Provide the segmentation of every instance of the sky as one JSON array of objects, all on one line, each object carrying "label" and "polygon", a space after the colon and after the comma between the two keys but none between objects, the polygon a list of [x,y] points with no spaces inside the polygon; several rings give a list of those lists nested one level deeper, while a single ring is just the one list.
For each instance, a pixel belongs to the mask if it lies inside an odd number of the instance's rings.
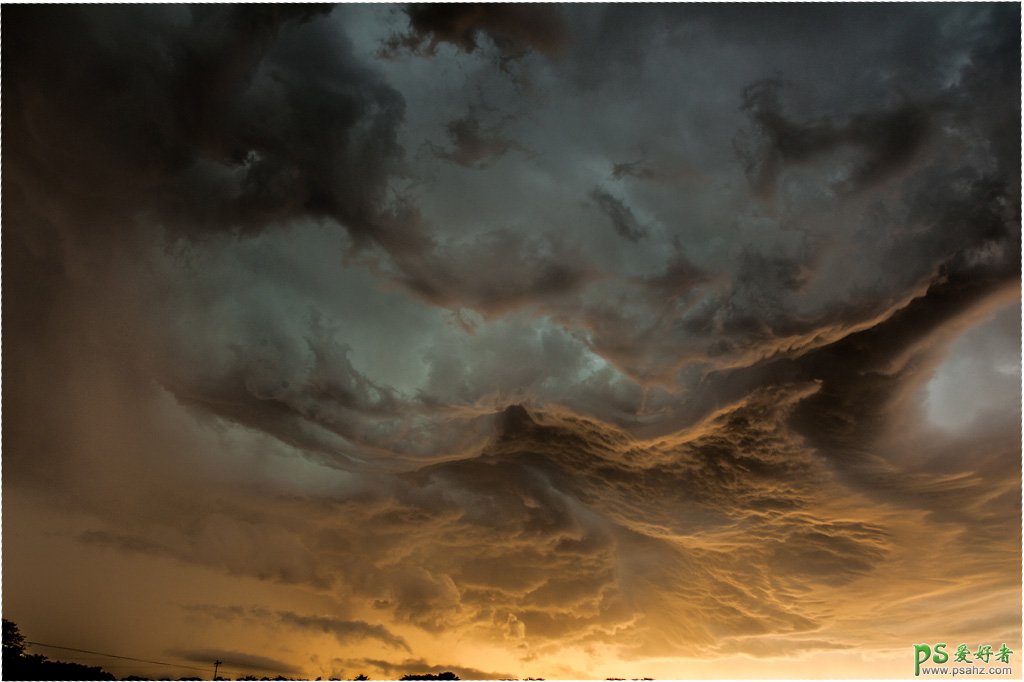
[{"label": "sky", "polygon": [[[204,668],[223,660],[222,675],[397,678],[407,673],[453,671],[463,678],[908,678],[918,642],[1021,647],[1020,5],[1011,3],[775,4],[604,5],[3,5],[3,612],[30,641]],[[118,675],[197,674],[192,671],[34,647],[49,657],[98,664]]]}]

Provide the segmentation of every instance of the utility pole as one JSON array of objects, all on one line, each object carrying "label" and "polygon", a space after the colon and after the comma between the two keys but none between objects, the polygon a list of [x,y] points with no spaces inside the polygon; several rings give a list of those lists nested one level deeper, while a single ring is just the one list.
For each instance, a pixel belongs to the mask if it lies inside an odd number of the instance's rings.
[{"label": "utility pole", "polygon": [[215,682],[218,678],[217,673],[219,667],[222,663],[223,662],[219,660],[215,660],[215,667],[213,679]]}]

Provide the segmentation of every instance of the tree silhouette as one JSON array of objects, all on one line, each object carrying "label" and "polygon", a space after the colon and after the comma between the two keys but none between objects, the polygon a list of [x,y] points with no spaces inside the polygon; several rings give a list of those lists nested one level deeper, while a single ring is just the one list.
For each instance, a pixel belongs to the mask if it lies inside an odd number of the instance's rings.
[{"label": "tree silhouette", "polygon": [[454,672],[447,671],[439,674],[426,673],[420,674],[409,674],[399,679],[403,681],[410,680],[444,680],[446,681],[461,680]]},{"label": "tree silhouette", "polygon": [[3,659],[5,663],[9,657],[19,657],[24,655],[25,640],[18,627],[15,623],[6,619],[2,619],[2,651]]},{"label": "tree silhouette", "polygon": [[35,680],[115,680],[115,676],[99,667],[59,661],[51,661],[41,654],[25,654],[26,641],[15,622],[2,619],[2,635],[3,639],[2,652],[3,679]]}]

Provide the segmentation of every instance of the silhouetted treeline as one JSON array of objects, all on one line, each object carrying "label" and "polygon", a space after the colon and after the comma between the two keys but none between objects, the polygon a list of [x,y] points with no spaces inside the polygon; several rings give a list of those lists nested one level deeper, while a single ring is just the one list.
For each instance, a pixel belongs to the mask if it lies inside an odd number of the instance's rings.
[{"label": "silhouetted treeline", "polygon": [[2,619],[2,656],[3,678],[18,680],[116,680],[115,676],[99,667],[60,661],[52,661],[39,654],[25,654],[25,639],[14,622]]},{"label": "silhouetted treeline", "polygon": [[[41,654],[27,654],[25,650],[26,641],[15,622],[2,619],[2,680],[118,680],[115,676],[98,666],[88,666],[83,664],[50,660]],[[439,673],[421,673],[404,675],[400,681],[428,680],[450,682],[460,681],[460,677],[450,670]],[[240,682],[292,682],[291,678],[282,676],[257,678],[251,674],[236,678]],[[131,675],[120,679],[126,682],[140,682],[150,680],[171,680],[170,676],[153,678]],[[200,681],[205,678],[192,676],[178,678],[178,682]],[[367,675],[359,674],[354,680],[360,682],[368,680]],[[228,678],[217,676],[216,681],[227,682]],[[541,681],[545,678],[525,678],[531,680]],[[624,678],[607,678],[611,680],[619,680]],[[332,676],[331,681],[340,679]],[[633,678],[647,680],[652,678]]]}]

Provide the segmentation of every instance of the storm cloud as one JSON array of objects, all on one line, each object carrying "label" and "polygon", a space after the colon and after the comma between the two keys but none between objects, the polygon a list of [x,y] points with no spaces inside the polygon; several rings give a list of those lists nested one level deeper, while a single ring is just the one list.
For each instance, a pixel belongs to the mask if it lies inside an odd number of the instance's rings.
[{"label": "storm cloud", "polygon": [[[463,678],[721,675],[770,677],[905,674],[908,643],[928,636],[1020,644],[1020,15],[1015,5],[664,5],[4,6],[4,237],[5,612],[33,639],[83,648],[312,676],[454,672]],[[69,625],[86,608],[116,616],[88,628]]]},{"label": "storm cloud", "polygon": [[429,55],[434,54],[441,43],[448,43],[465,52],[472,52],[480,46],[480,34],[486,35],[494,45],[504,53],[513,55],[524,49],[535,49],[547,55],[558,54],[568,36],[565,22],[556,6],[485,5],[439,3],[441,4],[412,4],[406,10],[409,26],[407,32],[393,35],[387,42],[392,50],[400,46],[416,51],[424,51]]}]

